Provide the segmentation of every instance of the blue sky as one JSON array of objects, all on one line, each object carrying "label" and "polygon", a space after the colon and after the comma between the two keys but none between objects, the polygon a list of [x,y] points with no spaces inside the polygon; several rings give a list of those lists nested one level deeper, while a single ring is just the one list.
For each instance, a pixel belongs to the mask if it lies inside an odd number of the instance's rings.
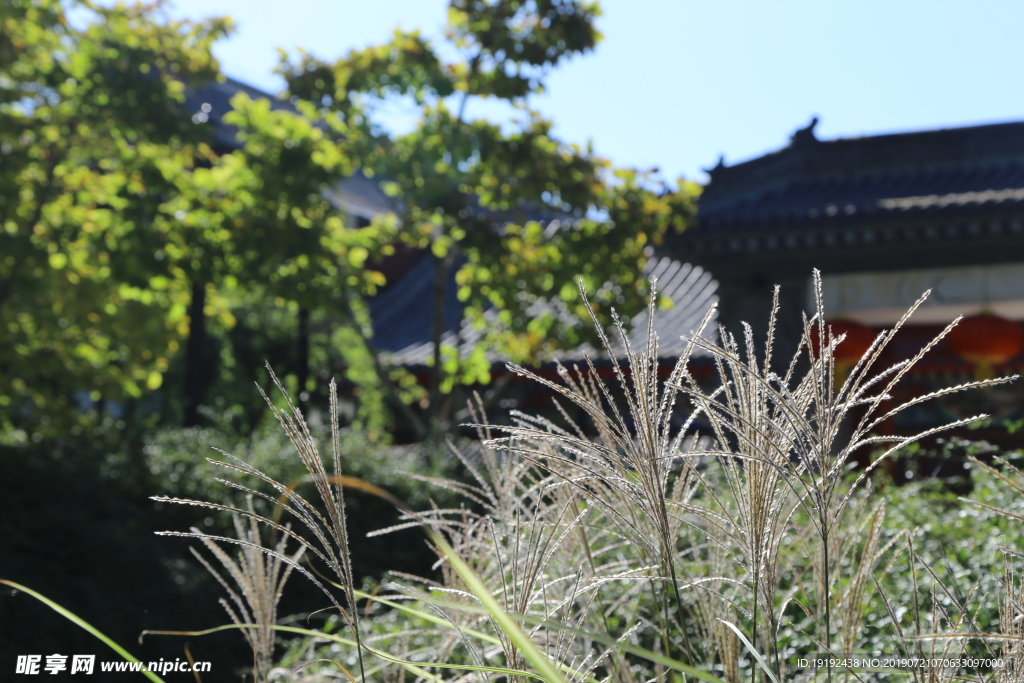
[{"label": "blue sky", "polygon": [[[579,145],[593,139],[596,151],[621,166],[659,167],[665,176],[705,180],[702,168],[713,166],[722,154],[729,165],[784,146],[790,134],[817,114],[819,137],[834,138],[1024,119],[1024,38],[1024,3],[1017,0],[846,0],[780,0],[771,3],[746,0],[604,0],[598,26],[605,38],[595,52],[575,59],[550,75],[548,92],[530,103],[554,121],[556,136]],[[237,20],[238,32],[214,50],[227,74],[273,91],[280,87],[272,71],[277,62],[276,48],[302,47],[322,58],[333,59],[353,48],[384,42],[396,25],[439,36],[447,13],[445,0],[395,0],[372,2],[345,0],[292,0],[272,2],[245,0],[175,0],[173,14],[194,18],[227,14]]]}]

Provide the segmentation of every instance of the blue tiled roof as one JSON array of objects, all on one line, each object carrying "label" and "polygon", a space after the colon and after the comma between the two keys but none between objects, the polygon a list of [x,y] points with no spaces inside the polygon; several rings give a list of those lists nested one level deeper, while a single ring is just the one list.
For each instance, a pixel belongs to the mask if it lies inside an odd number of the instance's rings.
[{"label": "blue tiled roof", "polygon": [[[432,332],[434,265],[429,255],[425,253],[416,264],[397,282],[372,300],[370,305],[376,349],[390,353],[392,363],[409,366],[424,365],[432,354]],[[670,309],[658,309],[655,314],[654,327],[659,339],[660,356],[676,357],[682,354],[686,346],[682,338],[694,332],[710,308],[717,304],[717,284],[703,268],[664,257],[649,260],[646,275],[657,280],[658,291],[674,303]],[[446,288],[444,343],[454,343],[456,325],[460,316],[453,270]],[[642,348],[646,342],[647,318],[645,312],[633,318],[630,345],[635,349]],[[480,332],[465,324],[462,332],[463,350],[468,351],[480,338]],[[559,360],[568,361],[582,359],[582,348],[558,354]],[[534,304],[538,314],[554,308],[551,303],[541,301]],[[714,338],[716,325],[713,318],[703,336]],[[504,359],[491,353],[491,360],[499,364]],[[559,307],[558,316],[571,315]],[[612,343],[618,344],[613,334]]]},{"label": "blue tiled roof", "polygon": [[[402,279],[387,288],[371,300],[370,307],[374,333],[374,344],[377,350],[397,354],[431,344],[433,325],[435,268],[433,259],[429,253],[424,253]],[[454,267],[449,275],[445,290],[444,330],[450,333],[454,330],[459,320],[461,303],[457,297]],[[424,362],[427,356],[424,352],[421,358],[416,358],[415,362]]]}]

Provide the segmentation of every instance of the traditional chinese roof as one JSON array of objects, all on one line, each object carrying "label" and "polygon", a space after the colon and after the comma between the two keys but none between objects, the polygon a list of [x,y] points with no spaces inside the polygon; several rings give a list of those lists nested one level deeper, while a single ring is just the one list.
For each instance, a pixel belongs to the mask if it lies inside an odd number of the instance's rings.
[{"label": "traditional chinese roof", "polygon": [[[226,77],[222,80],[198,86],[187,86],[185,90],[185,110],[192,114],[192,121],[197,125],[212,126],[213,145],[223,151],[237,150],[241,146],[237,136],[238,128],[223,121],[224,115],[231,111],[231,99],[240,92],[255,100],[267,100],[272,110],[299,113],[291,103],[237,80]],[[397,204],[381,190],[378,183],[373,182],[359,171],[325,194],[329,200],[358,221],[368,222],[377,214],[394,212]]]},{"label": "traditional chinese roof", "polygon": [[721,165],[709,170],[710,179],[701,200],[696,234],[812,229],[853,224],[868,219],[883,220],[895,217],[924,216],[938,212],[986,213],[994,207],[1020,206],[1024,201],[1024,122],[831,140],[817,140],[811,126],[795,134],[787,148],[732,166]]},{"label": "traditional chinese roof", "polygon": [[[370,301],[375,348],[389,355],[392,363],[408,366],[424,366],[432,353],[434,265],[429,255],[400,248],[396,255],[377,265],[388,274],[389,285]],[[672,308],[658,310],[655,316],[655,328],[659,337],[661,356],[679,356],[685,349],[679,338],[693,331],[716,300],[716,282],[703,269],[668,258],[655,258],[649,262],[647,277],[658,278],[658,290],[673,302]],[[226,78],[221,81],[186,89],[186,110],[191,113],[195,124],[213,126],[214,144],[224,150],[238,149],[237,129],[222,119],[231,110],[230,99],[241,92],[253,99],[267,99],[274,110],[297,111],[290,103],[234,79]],[[395,201],[383,193],[377,183],[357,173],[326,193],[327,197],[346,212],[358,219],[368,220],[378,214],[395,212]],[[499,234],[503,222],[536,220],[555,231],[573,219],[543,207],[525,206],[506,213],[477,209],[476,218],[490,220]],[[443,343],[455,343],[461,303],[457,300],[453,269],[446,288]],[[639,349],[646,340],[646,313],[634,318],[631,345]],[[462,331],[462,344],[467,350],[479,340],[480,332],[466,325]],[[561,359],[570,361],[582,358],[582,350],[576,350],[563,355]],[[539,302],[536,313],[557,308],[553,303]],[[707,334],[714,336],[715,325],[713,321]],[[558,315],[568,315],[559,309]]]},{"label": "traditional chinese roof", "polygon": [[[425,252],[418,261],[400,280],[373,299],[370,304],[374,331],[374,344],[377,350],[387,352],[393,364],[408,366],[424,366],[432,354],[434,263]],[[672,308],[656,310],[654,327],[659,339],[659,349],[661,357],[678,357],[685,351],[685,344],[680,338],[694,332],[709,309],[717,303],[717,284],[703,268],[662,257],[649,260],[646,276],[657,280],[658,291],[673,302]],[[446,290],[444,344],[455,344],[455,331],[461,305],[457,298],[453,269]],[[646,346],[647,320],[646,311],[633,319],[629,345],[638,350]],[[480,332],[465,324],[461,334],[463,349],[467,352],[480,338]],[[563,316],[568,314],[553,303],[539,302],[535,305],[536,315],[550,309]],[[560,361],[569,362],[582,359],[582,350],[578,349],[556,355]],[[716,324],[713,319],[704,335],[714,338]],[[492,362],[502,362],[502,358],[492,354]]]}]

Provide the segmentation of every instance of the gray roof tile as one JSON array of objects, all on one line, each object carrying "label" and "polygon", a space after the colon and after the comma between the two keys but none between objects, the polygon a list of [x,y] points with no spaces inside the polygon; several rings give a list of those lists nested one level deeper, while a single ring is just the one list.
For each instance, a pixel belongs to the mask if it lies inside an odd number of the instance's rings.
[{"label": "gray roof tile", "polygon": [[728,167],[722,165],[709,171],[711,179],[702,197],[694,237],[707,232],[770,230],[776,227],[811,229],[818,226],[880,216],[951,209],[978,210],[997,205],[1004,207],[1024,203],[1024,122],[825,141],[804,141],[756,159]]}]

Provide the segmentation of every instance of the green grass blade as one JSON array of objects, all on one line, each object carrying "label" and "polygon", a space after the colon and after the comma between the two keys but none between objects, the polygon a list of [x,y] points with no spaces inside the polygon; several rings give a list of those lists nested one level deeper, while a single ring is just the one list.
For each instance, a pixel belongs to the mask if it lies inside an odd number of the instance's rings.
[{"label": "green grass blade", "polygon": [[[416,675],[440,682],[442,679],[426,671],[426,668],[454,669],[468,671],[481,671],[500,674],[507,676],[523,676],[533,678],[542,678],[541,676],[533,672],[500,667],[481,666],[462,664],[414,663],[393,656],[369,646],[364,643],[360,646],[369,653],[379,658],[392,663],[401,665]],[[310,636],[330,640],[353,647],[357,645],[354,640],[318,631],[294,627],[274,626],[275,630]]]},{"label": "green grass blade", "polygon": [[[617,640],[601,633],[596,633],[580,629],[532,615],[507,613],[513,618],[523,622],[591,640],[604,645],[615,648],[621,652],[642,658],[650,662],[659,664],[706,683],[726,683],[723,679],[701,670],[647,649]],[[450,601],[430,595],[420,594],[415,597],[423,602],[437,606],[479,614],[489,614],[486,609],[478,606]],[[467,630],[467,634],[474,633]]]},{"label": "green grass blade", "polygon": [[719,619],[723,624],[731,629],[739,638],[747,649],[774,683],[779,683],[779,680],[771,670],[761,654],[756,651],[754,647],[736,626],[729,622]]},{"label": "green grass blade", "polygon": [[[364,643],[358,644],[352,639],[322,631],[281,625],[271,625],[273,629],[280,632],[291,633],[331,641],[354,648],[359,647],[370,654],[385,661],[403,666],[411,673],[436,683],[443,683],[443,679],[425,670],[430,668],[450,669],[468,671],[480,671],[500,674],[508,676],[534,678],[543,680],[543,676],[534,672],[501,667],[483,666],[464,664],[419,663],[407,661],[371,647]],[[237,624],[233,623],[203,630],[189,631],[162,631],[155,630],[145,631],[143,635],[201,636],[223,631],[261,626],[257,624]]]},{"label": "green grass blade", "polygon": [[[75,614],[50,599],[35,591],[13,581],[0,579],[0,584],[5,584],[35,598],[66,618],[104,643],[127,661],[136,662],[140,661],[103,633]],[[139,671],[145,676],[156,683],[165,683],[160,677],[150,671]]]},{"label": "green grass blade", "polygon": [[[356,596],[362,599],[369,599],[392,608],[440,626],[451,628],[452,624],[448,621],[434,614],[418,610],[400,602],[384,599],[357,589]],[[488,634],[468,628],[459,629],[465,634],[492,645],[500,645],[501,641],[497,638]]]},{"label": "green grass blade", "polygon": [[432,534],[433,540],[470,591],[476,597],[502,630],[514,643],[542,677],[549,683],[566,683],[566,680],[556,666],[529,638],[512,618],[500,606],[474,572],[454,551],[440,535]]}]

